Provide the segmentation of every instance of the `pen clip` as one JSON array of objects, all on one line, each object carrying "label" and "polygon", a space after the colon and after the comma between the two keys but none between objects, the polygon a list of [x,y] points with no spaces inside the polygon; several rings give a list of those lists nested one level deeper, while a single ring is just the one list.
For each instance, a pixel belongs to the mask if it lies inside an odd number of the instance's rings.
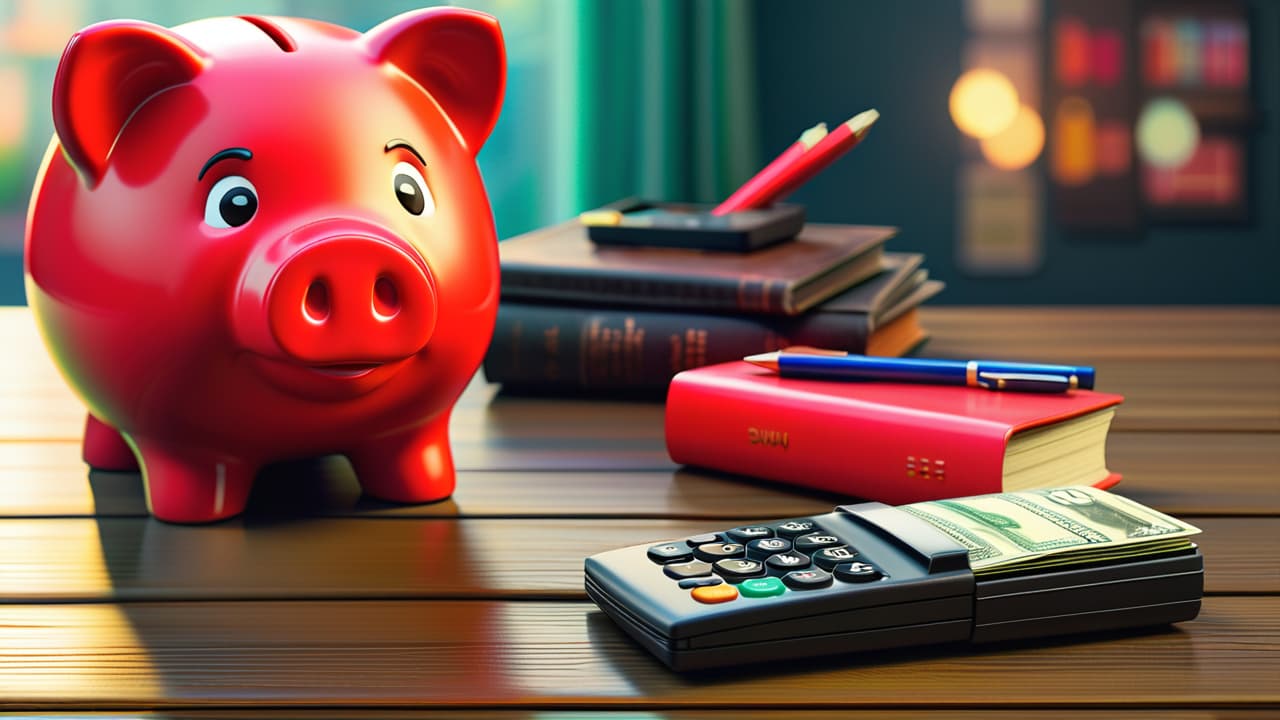
[{"label": "pen clip", "polygon": [[1027,373],[1009,373],[985,372],[980,371],[977,375],[977,386],[990,390],[1006,391],[1041,392],[1049,393],[1056,392],[1065,392],[1073,388],[1074,384],[1071,379],[1065,376]]}]

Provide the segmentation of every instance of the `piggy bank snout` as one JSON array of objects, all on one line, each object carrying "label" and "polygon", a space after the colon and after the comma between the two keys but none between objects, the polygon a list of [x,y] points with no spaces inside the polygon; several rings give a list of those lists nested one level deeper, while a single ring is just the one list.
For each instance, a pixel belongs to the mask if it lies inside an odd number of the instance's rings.
[{"label": "piggy bank snout", "polygon": [[244,285],[234,321],[253,351],[311,366],[376,364],[407,358],[423,349],[432,335],[437,316],[437,296],[431,272],[419,254],[403,240],[367,233],[338,232],[288,239],[277,251],[255,260],[261,267],[249,269],[247,276],[271,276],[265,288],[254,288],[251,282]]}]

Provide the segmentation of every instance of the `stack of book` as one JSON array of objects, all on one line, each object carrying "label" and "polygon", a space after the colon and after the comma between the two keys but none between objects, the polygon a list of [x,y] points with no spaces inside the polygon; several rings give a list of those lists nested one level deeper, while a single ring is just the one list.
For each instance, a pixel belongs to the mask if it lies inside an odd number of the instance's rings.
[{"label": "stack of book", "polygon": [[506,240],[500,244],[502,296],[494,336],[483,365],[486,378],[505,387],[546,392],[603,391],[664,391],[675,373],[798,344],[870,355],[896,356],[908,353],[927,339],[916,308],[943,288],[940,282],[929,279],[920,254],[884,252],[884,243],[896,233],[895,228],[808,223],[794,239],[750,252],[740,253],[671,248],[594,245],[580,221],[573,220]]}]

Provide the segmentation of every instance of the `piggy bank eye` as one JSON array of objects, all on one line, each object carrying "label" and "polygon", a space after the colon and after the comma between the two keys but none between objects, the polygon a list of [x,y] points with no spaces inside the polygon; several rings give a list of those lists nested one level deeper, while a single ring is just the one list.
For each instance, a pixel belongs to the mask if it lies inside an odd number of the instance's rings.
[{"label": "piggy bank eye", "polygon": [[248,222],[255,214],[258,208],[258,198],[256,190],[250,181],[241,176],[229,176],[219,180],[211,189],[206,201],[204,222],[211,227],[220,228],[238,227]]},{"label": "piggy bank eye", "polygon": [[422,175],[417,168],[407,162],[398,162],[392,170],[392,179],[393,189],[398,200],[405,210],[414,215],[433,214],[435,207],[433,198]]}]

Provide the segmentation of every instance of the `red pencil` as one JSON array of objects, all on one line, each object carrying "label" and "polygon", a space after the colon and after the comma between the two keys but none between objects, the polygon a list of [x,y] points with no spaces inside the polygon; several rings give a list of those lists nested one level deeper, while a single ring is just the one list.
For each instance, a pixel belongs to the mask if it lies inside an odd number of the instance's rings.
[{"label": "red pencil", "polygon": [[793,156],[793,160],[785,167],[760,183],[754,183],[755,177],[746,184],[753,186],[751,192],[740,194],[746,185],[711,212],[714,216],[736,211],[765,207],[784,198],[836,159],[859,143],[879,117],[879,113],[873,108],[856,115],[825,136],[808,151]]},{"label": "red pencil", "polygon": [[767,185],[779,175],[785,172],[795,160],[819,143],[827,134],[826,123],[820,123],[805,131],[797,140],[761,170],[749,179],[723,202],[711,211],[711,215],[722,215],[751,206],[741,204],[747,202],[757,193],[759,188]]}]

